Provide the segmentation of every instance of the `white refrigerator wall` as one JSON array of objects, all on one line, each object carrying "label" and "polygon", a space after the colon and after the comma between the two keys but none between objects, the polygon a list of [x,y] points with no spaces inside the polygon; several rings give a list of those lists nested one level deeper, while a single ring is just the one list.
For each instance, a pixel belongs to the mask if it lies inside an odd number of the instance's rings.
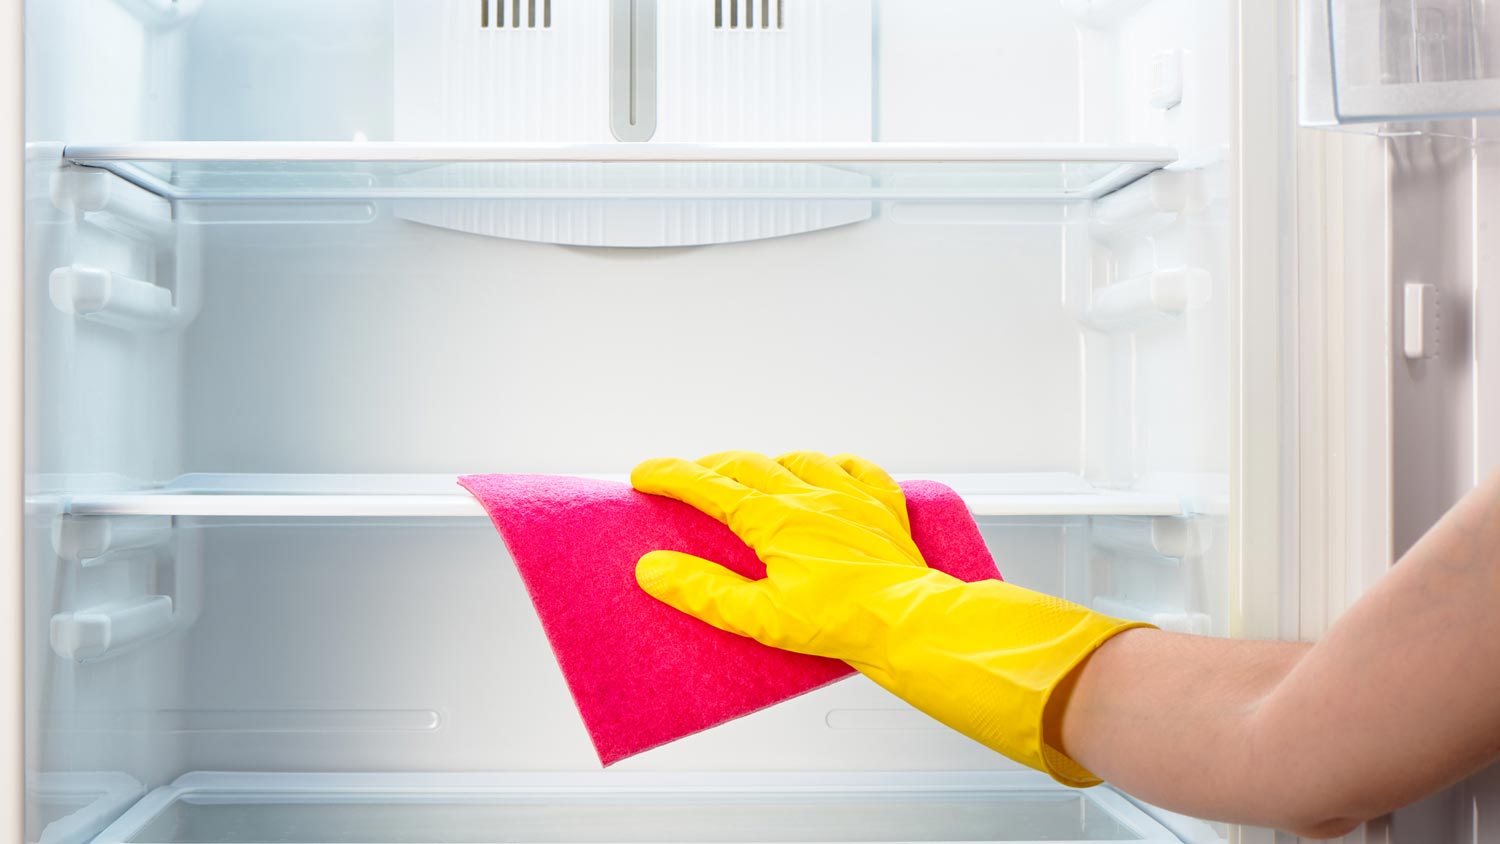
[{"label": "white refrigerator wall", "polygon": [[[391,140],[394,135],[393,6],[360,0],[29,1],[27,461],[31,493],[149,488],[186,473],[623,472],[642,457],[735,448],[852,450],[906,473],[1069,473],[1103,486],[1180,494],[1200,517],[1177,557],[1141,546],[1141,520],[1082,516],[988,520],[982,525],[1007,578],[1115,611],[1170,614],[1224,633],[1231,601],[1225,561],[1229,438],[1230,4],[1180,0],[1122,3],[1120,20],[1080,21],[1066,4],[981,0],[873,3],[871,139],[893,141],[1129,142],[1178,146],[1186,164],[1099,204],[879,202],[867,222],[793,237],[686,249],[592,249],[483,237],[412,223],[391,202],[166,202],[104,176],[127,218],[90,199],[96,186],[57,179],[57,143],[91,140]],[[139,540],[105,560],[67,551],[65,519],[39,505],[27,519],[27,759],[40,784],[102,776],[123,794],[195,770],[586,770],[596,764],[524,594],[493,530],[479,521],[190,518],[113,524]],[[1008,763],[914,714],[865,681],[853,680],[622,764],[638,769],[982,769]],[[48,294],[54,269],[98,266],[172,290],[179,311],[153,330],[82,320],[57,308]],[[51,641],[54,616],[153,595],[172,598],[164,636],[91,662],[63,657]],[[1094,305],[1111,286],[1154,277],[1189,279],[1191,307],[1179,316],[1119,324]],[[1172,69],[1181,69],[1182,105],[1152,103]],[[31,817],[48,818],[48,790],[37,786]]]}]

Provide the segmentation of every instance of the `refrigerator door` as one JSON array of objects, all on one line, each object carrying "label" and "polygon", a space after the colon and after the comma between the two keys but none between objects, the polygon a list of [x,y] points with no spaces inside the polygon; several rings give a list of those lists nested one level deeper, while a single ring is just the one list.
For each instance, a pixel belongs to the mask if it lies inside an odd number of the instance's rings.
[{"label": "refrigerator door", "polygon": [[[1298,142],[1301,184],[1300,458],[1300,635],[1316,638],[1480,479],[1500,466],[1500,253],[1492,233],[1500,221],[1500,126],[1487,118],[1500,112],[1499,21],[1491,4],[1440,0],[1422,3],[1381,0],[1302,0],[1301,87],[1303,125],[1362,124],[1363,133],[1304,132]],[[1352,840],[1500,842],[1500,770],[1492,770],[1368,827]]]},{"label": "refrigerator door", "polygon": [[[1491,127],[1480,124],[1435,124],[1398,139],[1354,133],[1303,133],[1298,165],[1304,166],[1299,341],[1299,536],[1299,636],[1316,640],[1480,479],[1500,466],[1496,390],[1500,382],[1500,268],[1490,231],[1500,223],[1500,174]],[[1427,841],[1493,841],[1500,837],[1500,771],[1493,771],[1366,829],[1371,840],[1423,843]]]},{"label": "refrigerator door", "polygon": [[[1474,484],[1500,467],[1500,266],[1500,250],[1494,233],[1500,224],[1500,132],[1492,122],[1432,127],[1424,134],[1387,141],[1390,273],[1387,279],[1391,315],[1391,370],[1392,552],[1397,560]],[[1500,841],[1500,772],[1500,767],[1393,817],[1391,826],[1395,842],[1445,840],[1485,842]]]}]

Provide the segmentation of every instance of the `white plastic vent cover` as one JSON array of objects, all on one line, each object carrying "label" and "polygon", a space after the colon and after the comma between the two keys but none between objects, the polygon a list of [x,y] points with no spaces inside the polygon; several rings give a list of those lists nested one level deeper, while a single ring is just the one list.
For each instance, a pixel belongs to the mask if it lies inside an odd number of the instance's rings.
[{"label": "white plastic vent cover", "polygon": [[[793,3],[755,0],[753,31],[719,22],[734,0],[635,0],[655,6],[655,129],[646,143],[866,142],[871,139],[871,0],[822,0]],[[508,0],[506,27],[498,27],[493,6],[487,28],[475,0],[396,0],[395,137],[402,141],[619,143],[611,129],[611,3],[604,0],[536,0],[537,27],[514,27],[515,2]],[[417,222],[485,235],[553,243],[601,246],[672,246],[743,241],[823,229],[869,219],[872,204],[865,200],[725,199],[444,200],[400,203],[397,213]],[[825,165],[769,166],[711,162],[634,165],[596,163],[485,168],[455,175],[455,187],[483,187],[478,179],[557,192],[578,184],[630,184],[640,167],[663,168],[678,184],[700,188],[703,195],[802,186],[861,188],[869,183],[865,175]],[[520,0],[521,14],[529,16],[530,0]]]}]

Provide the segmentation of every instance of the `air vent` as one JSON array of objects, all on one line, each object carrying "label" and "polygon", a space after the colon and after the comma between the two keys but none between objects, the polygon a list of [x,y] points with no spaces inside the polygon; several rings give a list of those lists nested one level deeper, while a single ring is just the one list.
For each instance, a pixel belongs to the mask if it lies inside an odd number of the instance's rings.
[{"label": "air vent", "polygon": [[715,0],[715,29],[767,30],[784,28],[784,0]]},{"label": "air vent", "polygon": [[480,28],[515,29],[527,29],[552,28],[552,0],[480,0]]}]

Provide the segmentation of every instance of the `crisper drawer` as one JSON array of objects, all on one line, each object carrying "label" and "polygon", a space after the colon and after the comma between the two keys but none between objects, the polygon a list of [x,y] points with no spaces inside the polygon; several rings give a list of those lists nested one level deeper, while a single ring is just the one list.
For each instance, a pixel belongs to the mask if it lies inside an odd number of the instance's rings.
[{"label": "crisper drawer", "polygon": [[1118,794],[1104,787],[1084,792],[1067,789],[1038,774],[638,775],[391,775],[191,773],[153,792],[95,839],[98,844],[137,842],[156,844],[234,844],[275,840],[292,844],[413,844],[417,842],[591,844],[595,842],[971,842],[1090,841],[1179,842],[1177,837]]}]

